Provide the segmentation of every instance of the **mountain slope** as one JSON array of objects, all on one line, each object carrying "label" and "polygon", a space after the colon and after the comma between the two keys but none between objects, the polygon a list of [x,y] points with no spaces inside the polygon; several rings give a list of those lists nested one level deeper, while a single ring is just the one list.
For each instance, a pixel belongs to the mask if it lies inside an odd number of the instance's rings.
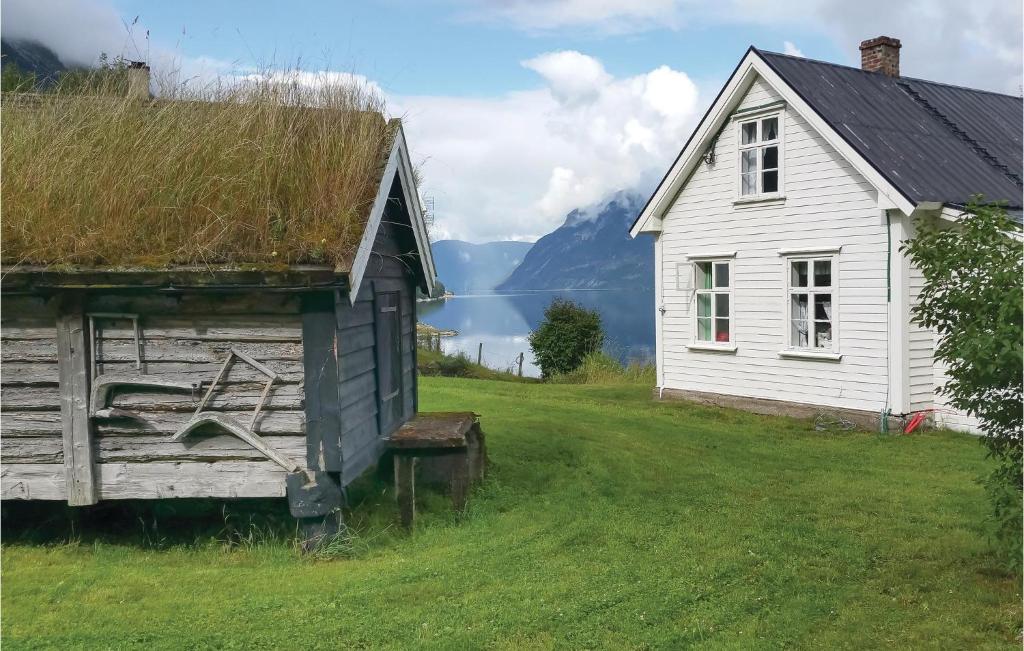
[{"label": "mountain slope", "polygon": [[561,227],[538,240],[530,250],[521,264],[497,289],[508,290],[648,288],[653,286],[653,244],[650,236],[642,236],[634,240],[629,237],[629,228],[643,204],[641,197],[620,192],[592,217],[577,210],[570,213]]},{"label": "mountain slope", "polygon": [[532,243],[507,241],[476,244],[455,240],[442,240],[433,243],[431,248],[438,276],[448,290],[458,293],[469,291],[494,289],[496,285],[506,279],[513,270],[520,264],[531,247]]},{"label": "mountain slope", "polygon": [[24,40],[2,39],[0,43],[0,59],[3,65],[11,63],[18,67],[22,72],[35,73],[37,81],[44,85],[52,83],[57,79],[61,72],[65,71],[66,67],[52,50],[37,42]]}]

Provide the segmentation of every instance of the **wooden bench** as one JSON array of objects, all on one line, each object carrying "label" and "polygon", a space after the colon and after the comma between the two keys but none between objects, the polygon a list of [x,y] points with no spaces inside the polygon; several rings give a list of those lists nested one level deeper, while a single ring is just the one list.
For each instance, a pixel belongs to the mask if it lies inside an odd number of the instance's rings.
[{"label": "wooden bench", "polygon": [[415,479],[417,464],[420,468],[421,480],[440,485],[451,495],[453,506],[460,513],[465,507],[471,486],[483,479],[486,463],[486,455],[484,437],[479,425],[478,416],[471,412],[441,412],[437,413],[420,413],[388,438],[388,449],[393,453],[396,495],[403,527],[411,529],[415,516]]}]

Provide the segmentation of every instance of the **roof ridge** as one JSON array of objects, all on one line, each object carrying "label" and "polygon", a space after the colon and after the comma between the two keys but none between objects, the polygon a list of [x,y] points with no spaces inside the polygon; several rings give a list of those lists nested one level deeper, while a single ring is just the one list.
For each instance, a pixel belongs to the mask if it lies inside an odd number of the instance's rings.
[{"label": "roof ridge", "polygon": [[899,80],[897,84],[915,101],[926,111],[942,124],[959,139],[972,148],[975,153],[986,162],[1000,171],[1011,180],[1020,187],[1024,187],[1021,177],[1013,172],[1009,167],[1001,162],[990,152],[978,142],[972,138],[954,122],[936,108],[909,84]]},{"label": "roof ridge", "polygon": [[[999,96],[1017,100],[1022,100],[1021,96],[984,89],[976,88],[957,84],[907,76],[891,78],[897,81],[910,81],[921,83],[937,85],[975,92]],[[870,71],[866,71],[858,67],[841,64],[829,61],[759,49],[755,47],[754,50],[761,54],[768,54],[773,56],[819,64],[860,72],[869,75],[877,74]]]}]

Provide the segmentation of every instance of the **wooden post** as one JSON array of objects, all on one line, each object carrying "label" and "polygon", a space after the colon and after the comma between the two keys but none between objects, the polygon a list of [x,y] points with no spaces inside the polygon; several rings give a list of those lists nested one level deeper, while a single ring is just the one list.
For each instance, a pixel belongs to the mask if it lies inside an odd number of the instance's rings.
[{"label": "wooden post", "polygon": [[415,497],[414,478],[416,461],[415,457],[400,454],[395,456],[395,479],[396,497],[399,508],[401,525],[408,530],[412,528],[415,516]]},{"label": "wooden post", "polygon": [[482,365],[482,350],[483,344],[484,343],[480,342],[478,348],[477,366],[478,365]]},{"label": "wooden post", "polygon": [[524,353],[522,351],[519,356],[518,363],[518,376],[522,378],[523,372]]},{"label": "wooden post", "polygon": [[93,453],[91,424],[89,414],[89,368],[86,320],[83,307],[84,301],[81,296],[73,296],[62,302],[56,325],[57,345],[66,493],[68,504],[73,506],[95,504],[98,500]]},{"label": "wooden post", "polygon": [[291,514],[298,519],[302,540],[302,548],[304,552],[311,552],[329,544],[332,539],[342,531],[344,524],[342,509],[344,502],[344,495],[340,485],[338,472],[300,471],[289,473],[286,479],[287,495]]}]

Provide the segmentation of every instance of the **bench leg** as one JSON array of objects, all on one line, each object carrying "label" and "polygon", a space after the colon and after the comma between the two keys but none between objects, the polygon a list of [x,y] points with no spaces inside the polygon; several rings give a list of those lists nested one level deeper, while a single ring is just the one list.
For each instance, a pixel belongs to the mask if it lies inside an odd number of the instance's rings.
[{"label": "bench leg", "polygon": [[455,511],[461,513],[466,507],[470,485],[471,478],[470,457],[466,452],[461,452],[455,458],[455,462],[451,464],[450,492],[452,500],[452,504]]},{"label": "bench leg", "polygon": [[396,497],[399,508],[401,526],[411,531],[415,516],[415,472],[416,458],[402,455],[396,455],[394,460]]}]

